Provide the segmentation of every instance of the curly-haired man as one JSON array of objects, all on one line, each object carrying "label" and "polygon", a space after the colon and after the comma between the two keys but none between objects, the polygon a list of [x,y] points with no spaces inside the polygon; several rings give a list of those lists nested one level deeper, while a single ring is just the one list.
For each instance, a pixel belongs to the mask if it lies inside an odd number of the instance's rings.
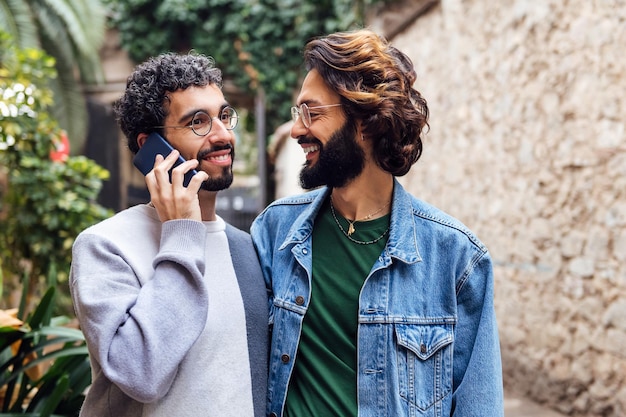
[{"label": "curly-haired man", "polygon": [[[200,55],[162,54],[139,65],[128,79],[125,93],[113,106],[132,153],[136,153],[152,132],[159,132],[176,150],[167,155],[158,155],[146,179],[151,201],[127,209],[81,233],[74,243],[70,281],[75,310],[89,348],[93,379],[80,416],[96,417],[177,416],[263,416],[265,407],[267,368],[268,317],[267,296],[257,258],[249,235],[225,223],[215,211],[217,192],[231,185],[237,113],[225,99],[221,89],[221,73],[210,58]],[[186,188],[183,184],[183,175],[192,169],[198,170]],[[188,160],[172,170],[171,179],[168,173],[179,155]]]},{"label": "curly-haired man", "polygon": [[270,295],[270,321],[272,328],[267,412],[271,416],[305,417],[320,416],[400,417],[405,416],[503,416],[501,363],[497,327],[494,312],[492,263],[486,247],[459,221],[407,193],[394,177],[405,175],[422,154],[422,130],[427,126],[428,106],[421,94],[412,87],[417,75],[409,58],[373,32],[364,30],[331,34],[308,42],[303,53],[307,72],[292,112],[294,123],[291,132],[307,156],[299,179],[304,188],[322,187],[305,194],[276,201],[257,217],[251,231]]}]

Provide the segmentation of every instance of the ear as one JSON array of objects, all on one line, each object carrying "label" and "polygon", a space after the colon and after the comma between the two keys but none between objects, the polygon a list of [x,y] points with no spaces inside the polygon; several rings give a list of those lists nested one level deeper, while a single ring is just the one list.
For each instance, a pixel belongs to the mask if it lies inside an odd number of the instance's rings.
[{"label": "ear", "polygon": [[137,144],[139,148],[141,148],[145,142],[148,136],[148,134],[146,133],[139,133],[137,137]]}]

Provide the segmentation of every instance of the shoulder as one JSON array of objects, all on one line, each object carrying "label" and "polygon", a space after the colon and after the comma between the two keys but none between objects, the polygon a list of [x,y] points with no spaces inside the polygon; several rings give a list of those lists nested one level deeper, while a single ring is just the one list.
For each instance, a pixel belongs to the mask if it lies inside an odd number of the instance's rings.
[{"label": "shoulder", "polygon": [[467,227],[463,222],[439,208],[414,196],[403,190],[404,194],[404,198],[409,202],[412,218],[418,230],[427,231],[440,238],[449,240],[455,238],[462,242],[469,244],[482,252],[486,252],[487,248],[470,228]]},{"label": "shoulder", "polygon": [[229,241],[229,242],[233,242],[236,244],[244,244],[251,241],[250,234],[226,222],[225,231],[226,235]]},{"label": "shoulder", "polygon": [[276,200],[270,204],[260,213],[258,217],[261,218],[268,216],[273,217],[282,217],[287,213],[292,214],[301,212],[308,209],[316,200],[326,192],[327,188],[323,187],[305,193],[281,198]]},{"label": "shoulder", "polygon": [[137,234],[138,229],[152,226],[156,223],[160,223],[155,211],[147,205],[137,205],[121,211],[111,217],[93,225],[84,230],[81,234],[115,235],[121,232]]},{"label": "shoulder", "polygon": [[269,205],[265,210],[279,209],[282,207],[307,206],[314,202],[320,195],[325,193],[327,189],[326,187],[322,187],[305,193],[284,197],[276,200]]},{"label": "shoulder", "polygon": [[323,187],[306,193],[282,198],[275,201],[265,208],[255,219],[251,227],[251,233],[254,241],[258,240],[261,234],[275,235],[280,236],[289,231],[297,229],[305,224],[310,226],[326,194],[327,188]]},{"label": "shoulder", "polygon": [[150,240],[158,242],[161,230],[161,224],[155,211],[150,207],[146,205],[139,205],[124,210],[117,213],[111,217],[87,228],[78,235],[73,244],[74,249],[86,246],[105,244],[104,243],[118,247],[136,246]]}]

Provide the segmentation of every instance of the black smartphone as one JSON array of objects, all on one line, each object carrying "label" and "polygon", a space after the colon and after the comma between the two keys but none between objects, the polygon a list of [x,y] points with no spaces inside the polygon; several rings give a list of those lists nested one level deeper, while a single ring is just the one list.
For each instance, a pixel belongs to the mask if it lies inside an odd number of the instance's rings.
[{"label": "black smartphone", "polygon": [[[168,156],[174,148],[159,134],[153,131],[148,137],[133,159],[133,164],[142,172],[145,177],[154,167],[155,158],[158,154],[163,155],[164,158]],[[191,179],[197,172],[194,168],[185,174],[183,182],[183,186],[187,187]],[[178,159],[174,164],[172,169],[185,161],[186,160],[179,155]],[[169,172],[171,183],[171,168]]]}]

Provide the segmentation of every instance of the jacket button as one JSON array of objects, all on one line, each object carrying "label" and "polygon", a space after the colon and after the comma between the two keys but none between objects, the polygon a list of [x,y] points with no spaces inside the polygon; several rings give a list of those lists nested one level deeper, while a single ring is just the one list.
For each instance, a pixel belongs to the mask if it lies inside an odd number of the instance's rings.
[{"label": "jacket button", "polygon": [[427,352],[427,348],[425,344],[422,343],[420,346],[420,351],[421,353],[425,353]]},{"label": "jacket button", "polygon": [[296,304],[301,306],[302,305],[304,304],[304,300],[305,301],[303,296],[297,296],[295,300]]},{"label": "jacket button", "polygon": [[272,412],[271,414],[270,412],[270,417],[278,417],[278,414],[274,412]]},{"label": "jacket button", "polygon": [[281,355],[281,361],[284,363],[288,363],[290,360],[290,356],[288,354],[285,354]]},{"label": "jacket button", "polygon": [[305,247],[303,250],[302,248],[302,252],[305,256],[306,255],[308,254],[308,251]]}]

